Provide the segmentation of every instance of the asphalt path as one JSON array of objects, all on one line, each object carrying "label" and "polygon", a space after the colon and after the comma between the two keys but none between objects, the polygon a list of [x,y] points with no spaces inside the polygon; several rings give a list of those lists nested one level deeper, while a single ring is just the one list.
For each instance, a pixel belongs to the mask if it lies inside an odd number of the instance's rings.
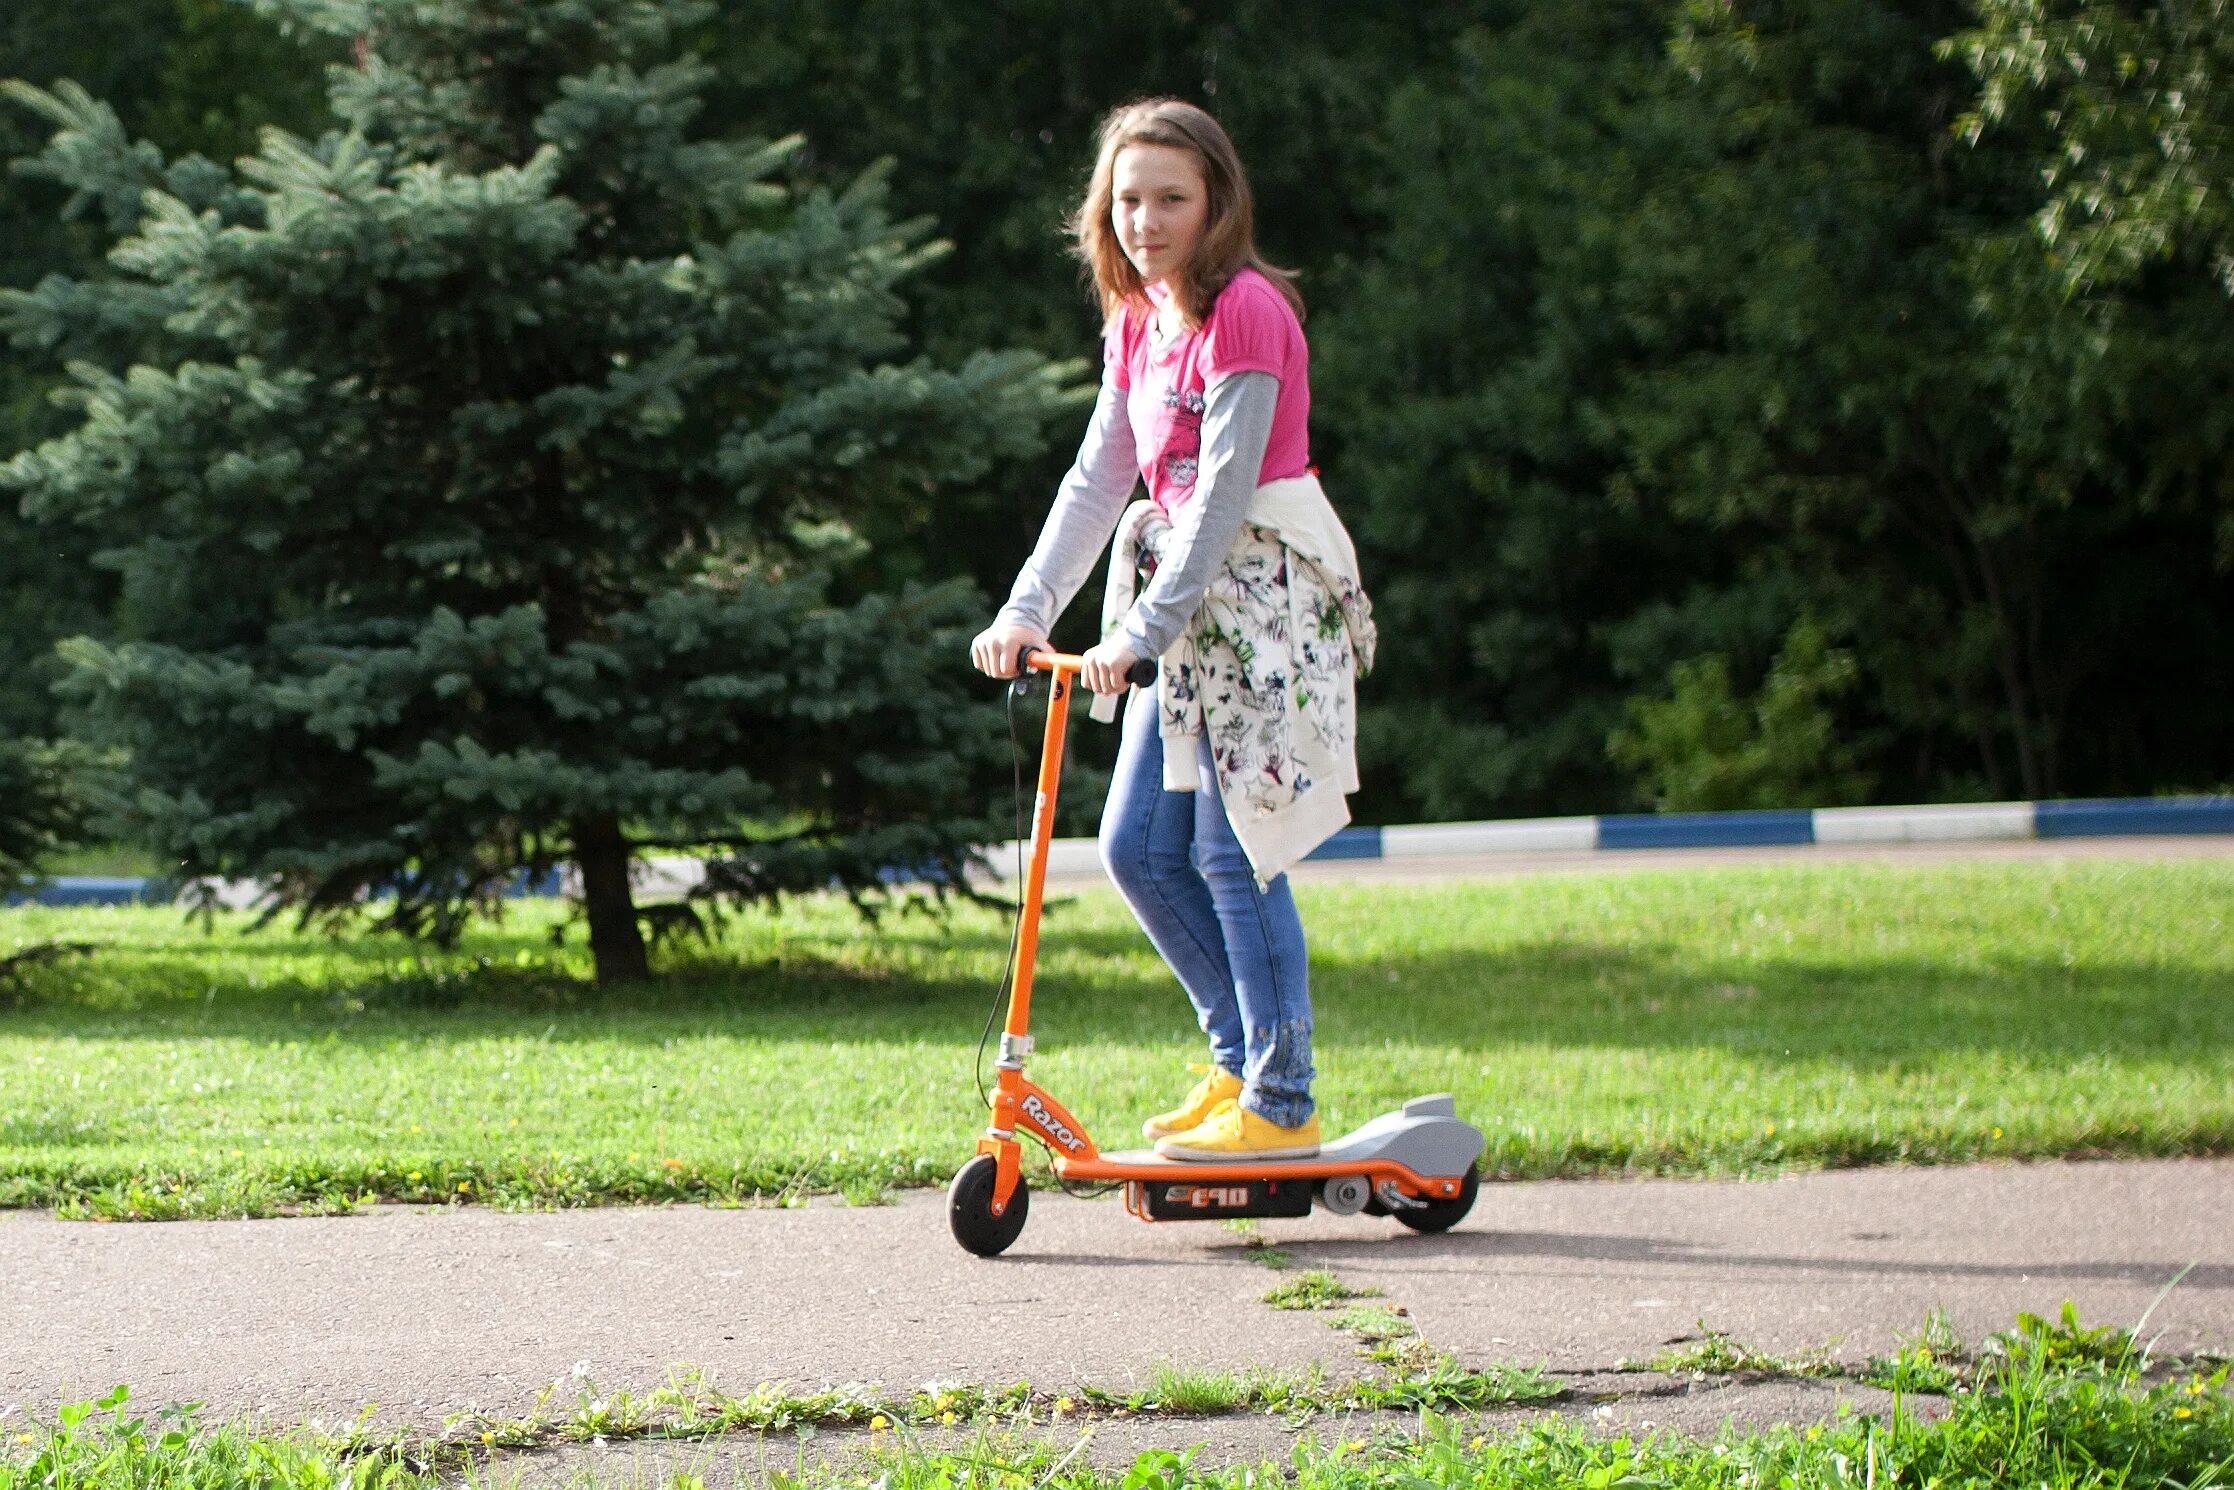
[{"label": "asphalt path", "polygon": [[[991,1262],[964,1255],[947,1236],[941,1195],[917,1191],[888,1206],[713,1210],[689,1206],[526,1214],[385,1206],[351,1217],[119,1225],[61,1222],[41,1213],[0,1213],[0,1401],[39,1414],[124,1381],[144,1404],[195,1399],[219,1415],[344,1419],[373,1404],[381,1422],[424,1428],[465,1407],[517,1415],[579,1363],[601,1390],[647,1390],[681,1364],[704,1369],[732,1392],[777,1379],[805,1389],[859,1381],[901,1393],[932,1380],[1123,1388],[1147,1384],[1158,1366],[1367,1369],[1323,1315],[1270,1310],[1261,1296],[1277,1279],[1243,1238],[1220,1225],[1137,1223],[1114,1201],[1036,1194],[1028,1227],[1011,1254]],[[1752,1182],[1552,1182],[1487,1185],[1471,1218],[1444,1237],[1416,1237],[1387,1220],[1324,1216],[1260,1224],[1296,1266],[1325,1267],[1405,1308],[1429,1342],[1468,1363],[1527,1362],[1594,1384],[1706,1326],[1764,1350],[1867,1360],[1942,1308],[1971,1340],[2072,1300],[2087,1321],[2133,1324],[2184,1267],[2147,1324],[2161,1352],[2234,1350],[2234,1159],[1888,1169],[1819,1173]]]}]

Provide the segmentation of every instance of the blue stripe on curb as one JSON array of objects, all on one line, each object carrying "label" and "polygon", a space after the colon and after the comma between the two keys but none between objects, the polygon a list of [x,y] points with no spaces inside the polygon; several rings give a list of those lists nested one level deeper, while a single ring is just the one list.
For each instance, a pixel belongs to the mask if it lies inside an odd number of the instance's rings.
[{"label": "blue stripe on curb", "polygon": [[1611,815],[1599,817],[1598,848],[1619,849],[1800,845],[1814,842],[1813,810]]},{"label": "blue stripe on curb", "polygon": [[2042,839],[2102,836],[2234,833],[2234,796],[2149,799],[2108,799],[2043,802],[2036,807],[2036,835]]},{"label": "blue stripe on curb", "polygon": [[525,870],[517,872],[507,893],[508,898],[554,898],[560,894],[562,882],[562,871],[554,866],[539,875],[531,875]]},{"label": "blue stripe on curb", "polygon": [[0,903],[9,906],[32,904],[49,907],[117,906],[139,904],[168,904],[175,898],[175,884],[167,881],[154,881],[138,876],[68,876],[40,882],[28,894],[11,894],[0,899]]},{"label": "blue stripe on curb", "polygon": [[1377,827],[1354,827],[1340,830],[1306,856],[1306,861],[1356,859],[1378,859],[1382,857],[1382,829]]}]

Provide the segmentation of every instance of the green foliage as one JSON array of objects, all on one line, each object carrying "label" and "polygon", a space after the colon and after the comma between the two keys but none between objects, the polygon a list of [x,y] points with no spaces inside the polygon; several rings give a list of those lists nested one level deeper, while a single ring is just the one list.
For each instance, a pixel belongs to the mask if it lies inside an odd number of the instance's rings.
[{"label": "green foliage", "polygon": [[67,741],[60,744],[0,737],[0,896],[16,888],[76,837],[83,818],[86,794],[98,766],[86,751]]},{"label": "green foliage", "polygon": [[1638,353],[1636,325],[1608,311],[1623,207],[1682,142],[1661,125],[1656,96],[1665,91],[1666,6],[1639,3],[1488,6],[1453,50],[1453,76],[1423,70],[1392,91],[1364,199],[1388,225],[1338,259],[1313,321],[1314,434],[1332,495],[1352,526],[1383,630],[1389,638],[1361,709],[1362,815],[1369,821],[1608,809],[1620,788],[1602,750],[1629,686],[1615,671],[1602,634],[1681,576],[1703,578],[1717,567],[1708,546],[1612,491],[1620,457],[1603,415]]},{"label": "green foliage", "polygon": [[1805,616],[1793,628],[1755,698],[1741,701],[1733,692],[1727,659],[1719,654],[1678,663],[1671,673],[1669,697],[1637,697],[1628,703],[1631,725],[1608,740],[1612,757],[1638,774],[1638,792],[1661,811],[1708,811],[1848,805],[1865,799],[1870,779],[1856,768],[1854,748],[1842,742],[1832,705],[1859,680],[1851,652],[1830,647],[1820,624]]},{"label": "green foliage", "polygon": [[[989,344],[1090,354],[1095,322],[1060,237],[1103,109],[1144,92],[1178,92],[1216,107],[1250,161],[1267,252],[1304,271],[1316,368],[1315,456],[1356,536],[1390,643],[1363,702],[1364,820],[1612,810],[1636,784],[1605,746],[1688,663],[1725,658],[1727,708],[1703,671],[1690,684],[1704,715],[1756,732],[1740,694],[1811,614],[1854,659],[1816,779],[1892,800],[2140,792],[2221,779],[2234,698],[2194,684],[2234,647],[2234,339],[2223,334],[2234,241],[2226,0],[2173,6],[1986,0],[1970,13],[1916,0],[1625,0],[1612,4],[1126,6],[1012,9],[990,39],[980,17],[893,0],[615,10],[567,0],[476,50],[488,12],[397,4],[338,94],[390,187],[414,164],[493,186],[550,147],[562,164],[450,241],[451,260],[356,261],[332,283],[246,304],[337,333],[314,337],[308,490],[326,494],[363,428],[424,454],[433,407],[520,413],[520,426],[473,435],[481,500],[547,476],[616,493],[589,528],[548,535],[545,551],[580,551],[632,491],[609,433],[704,442],[709,383],[741,410],[749,382],[705,370],[731,349],[652,309],[632,337],[565,339],[529,284],[551,245],[513,244],[477,282],[456,256],[476,231],[573,232],[584,259],[640,275],[566,281],[581,315],[629,318],[653,302],[640,278],[733,210],[773,237],[826,211],[846,223],[812,250],[902,266],[808,301],[882,326],[837,354],[884,367],[904,339],[953,371]],[[30,292],[13,317],[20,356],[0,372],[0,452],[85,423],[87,384],[59,409],[43,398],[64,363],[234,374],[257,334],[227,307],[176,319],[185,271],[141,249],[117,286],[100,267],[152,185],[213,222],[226,251],[331,230],[345,212],[268,228],[264,203],[326,193],[329,164],[223,169],[274,124],[318,154],[317,62],[347,59],[373,12],[360,0],[91,0],[0,15],[0,74],[88,87],[66,112],[0,114],[0,153],[77,132],[67,168],[0,177],[0,283]],[[873,401],[821,414],[889,438],[813,444],[821,487],[752,499],[750,560],[827,569],[830,604],[959,576],[1005,588],[1068,454],[1080,410],[974,423],[994,385],[959,378],[900,419]],[[171,570],[97,524],[0,514],[0,737],[56,735],[54,639],[154,640],[149,613],[199,603],[155,584]],[[550,611],[539,583],[459,548],[458,510],[397,507],[381,547]],[[1088,830],[1109,736],[1090,731],[1063,806],[1066,831]],[[276,396],[292,363],[257,345],[261,383],[202,384],[207,397]],[[353,425],[332,400],[343,355],[372,370]],[[430,583],[411,614],[497,615]],[[870,247],[866,219],[936,220],[950,254],[903,225]],[[215,304],[242,289],[212,259],[192,284]],[[739,172],[734,143],[806,137]],[[210,628],[266,626],[228,594]],[[828,390],[818,351],[785,391]],[[534,218],[537,204],[583,212],[576,230]],[[1063,636],[1084,643],[1092,607],[1077,605]],[[175,223],[148,244],[196,241]]]},{"label": "green foliage", "polygon": [[[628,854],[653,844],[715,851],[707,895],[734,900],[835,883],[874,897],[889,865],[920,865],[955,883],[971,845],[995,834],[980,805],[997,724],[962,678],[961,647],[982,605],[965,585],[908,586],[856,599],[843,577],[854,524],[1037,451],[1044,422],[1069,399],[1056,372],[1028,353],[900,362],[901,283],[938,252],[919,225],[894,225],[877,172],[836,191],[783,183],[796,143],[701,134],[693,127],[713,71],[689,49],[711,8],[683,1],[586,0],[527,11],[383,5],[363,63],[332,72],[335,129],[312,141],[274,130],[231,172],[127,138],[115,113],[74,87],[10,90],[56,130],[33,166],[122,231],[108,278],[49,280],[0,301],[16,340],[70,354],[75,426],[0,472],[42,522],[101,533],[123,585],[126,639],[71,643],[66,690],[95,737],[132,750],[135,785],[107,800],[106,827],[159,845],[189,873],[276,876],[285,902],[317,915],[348,915],[372,888],[394,891],[382,924],[447,941],[519,870],[578,860],[602,974],[640,976],[644,960],[625,881]],[[266,6],[300,26],[359,27],[354,9],[303,3]]]},{"label": "green foliage", "polygon": [[[266,124],[305,125],[321,107],[316,69],[319,54],[229,0],[87,0],[67,5],[13,5],[0,10],[0,75],[47,85],[68,77],[114,103],[125,128],[171,152],[224,158],[252,147],[256,130]],[[14,500],[0,499],[0,737],[56,734],[56,707],[49,691],[63,669],[51,653],[58,638],[106,629],[114,579],[93,566],[99,536],[33,528],[19,518]],[[29,288],[50,274],[83,275],[96,269],[105,245],[99,214],[62,210],[70,194],[35,173],[0,170],[0,287]],[[0,358],[0,459],[62,428],[62,415],[44,396],[58,380],[47,356]],[[31,115],[0,109],[0,161],[35,153],[43,137]]]},{"label": "green foliage", "polygon": [[1982,95],[1961,125],[1970,140],[2036,111],[2045,118],[2051,140],[2039,163],[2049,196],[2037,215],[2037,230],[2066,287],[2080,292],[2132,282],[2157,263],[2178,259],[2208,267],[2226,294],[2234,296],[2234,5],[2225,0],[2182,0],[2161,4],[2088,3],[2082,0],[1980,0],[1977,26],[1948,39],[1943,50],[1963,57],[1982,82]]},{"label": "green foliage", "polygon": [[2047,133],[2030,116],[1964,144],[1949,128],[1976,81],[1934,51],[1952,17],[1940,7],[1889,0],[1492,8],[1463,42],[1456,76],[1426,75],[1390,101],[1383,197],[1389,226],[1342,276],[1314,330],[1332,487],[1351,512],[1392,644],[1361,719],[1371,817],[1606,810],[1622,793],[1603,748],[1636,688],[1660,689],[1678,662],[1721,654],[1733,678],[1765,673],[1782,640],[1809,611],[1852,652],[1860,680],[1841,702],[1834,735],[1853,763],[1823,774],[1894,800],[2147,790],[2166,779],[2210,780],[2229,716],[2181,680],[2211,675],[2234,616],[2226,482],[2234,420],[2207,390],[2234,377],[2218,291],[2175,277],[2121,307],[2114,335],[2064,301],[2029,249]]}]

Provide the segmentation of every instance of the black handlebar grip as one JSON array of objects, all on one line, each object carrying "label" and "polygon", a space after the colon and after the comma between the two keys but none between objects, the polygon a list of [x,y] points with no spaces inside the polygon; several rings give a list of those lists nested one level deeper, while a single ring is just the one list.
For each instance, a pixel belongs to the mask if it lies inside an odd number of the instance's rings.
[{"label": "black handlebar grip", "polygon": [[1027,660],[1030,656],[1045,649],[1032,646],[1026,646],[1019,649],[1015,659],[1016,671],[1011,684],[1013,696],[1025,699],[1047,684],[1046,675],[1037,674],[1027,666]]},{"label": "black handlebar grip", "polygon": [[1128,673],[1128,680],[1134,687],[1147,688],[1155,684],[1158,672],[1157,661],[1145,658],[1136,661]]}]

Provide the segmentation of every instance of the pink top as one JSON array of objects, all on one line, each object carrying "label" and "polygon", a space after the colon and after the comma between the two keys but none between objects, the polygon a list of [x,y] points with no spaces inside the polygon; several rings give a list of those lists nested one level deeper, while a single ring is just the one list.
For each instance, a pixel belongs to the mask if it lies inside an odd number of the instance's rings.
[{"label": "pink top", "polygon": [[[1169,515],[1195,494],[1206,390],[1229,374],[1251,370],[1271,373],[1280,381],[1276,408],[1257,484],[1303,475],[1308,469],[1308,351],[1300,322],[1282,293],[1262,273],[1245,267],[1218,295],[1204,326],[1160,345],[1149,330],[1153,318],[1129,308],[1105,335],[1104,356],[1107,377],[1126,392],[1129,419],[1149,496]],[[1148,287],[1149,298],[1159,309],[1169,294],[1160,284]]]}]

